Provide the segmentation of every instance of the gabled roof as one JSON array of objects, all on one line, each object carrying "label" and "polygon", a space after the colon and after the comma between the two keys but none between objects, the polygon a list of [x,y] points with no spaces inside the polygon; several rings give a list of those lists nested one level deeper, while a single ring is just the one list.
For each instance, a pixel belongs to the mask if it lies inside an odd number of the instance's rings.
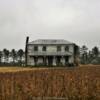
[{"label": "gabled roof", "polygon": [[27,43],[30,44],[73,44],[73,43],[66,40],[60,39],[40,39]]}]

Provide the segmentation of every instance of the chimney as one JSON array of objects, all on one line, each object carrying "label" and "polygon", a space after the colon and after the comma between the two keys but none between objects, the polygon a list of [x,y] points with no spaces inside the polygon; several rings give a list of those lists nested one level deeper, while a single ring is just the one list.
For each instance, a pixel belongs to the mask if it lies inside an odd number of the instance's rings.
[{"label": "chimney", "polygon": [[27,35],[26,39],[25,52],[25,66],[27,66],[27,59],[28,51],[28,47],[29,37]]}]

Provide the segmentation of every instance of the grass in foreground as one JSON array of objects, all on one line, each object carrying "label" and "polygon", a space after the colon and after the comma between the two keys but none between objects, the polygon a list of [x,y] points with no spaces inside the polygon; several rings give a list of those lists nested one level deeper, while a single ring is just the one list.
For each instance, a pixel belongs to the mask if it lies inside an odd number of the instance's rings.
[{"label": "grass in foreground", "polygon": [[[62,100],[100,100],[100,66],[86,65],[88,66],[83,66],[72,68],[60,68],[62,67],[56,68],[29,68],[11,67],[0,67],[0,100],[37,100],[37,97],[40,97],[40,100],[47,100],[49,99],[43,99],[43,97],[50,97],[51,99],[48,100],[58,100],[56,99],[58,98],[67,98]],[[55,99],[53,98],[57,98]]]}]

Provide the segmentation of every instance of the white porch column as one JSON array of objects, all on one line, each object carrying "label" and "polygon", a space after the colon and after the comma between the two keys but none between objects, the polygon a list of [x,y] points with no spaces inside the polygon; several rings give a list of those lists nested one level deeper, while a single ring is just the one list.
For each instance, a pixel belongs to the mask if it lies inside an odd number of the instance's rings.
[{"label": "white porch column", "polygon": [[53,60],[53,65],[56,66],[56,57],[54,55]]},{"label": "white porch column", "polygon": [[71,56],[69,58],[69,63],[74,63],[74,58],[75,57]]},{"label": "white porch column", "polygon": [[32,57],[31,60],[31,65],[35,65],[34,57]]}]

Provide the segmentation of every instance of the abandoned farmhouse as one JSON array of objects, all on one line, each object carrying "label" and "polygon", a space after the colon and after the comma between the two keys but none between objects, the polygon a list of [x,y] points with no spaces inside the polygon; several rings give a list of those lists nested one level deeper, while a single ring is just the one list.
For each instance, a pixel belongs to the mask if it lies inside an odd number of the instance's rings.
[{"label": "abandoned farmhouse", "polygon": [[78,46],[75,44],[65,40],[57,39],[39,39],[31,42],[27,42],[29,41],[29,37],[27,37],[26,42],[26,64],[29,65],[33,66],[37,65],[54,66],[58,66],[62,65],[64,66],[69,64],[72,65],[76,64],[75,61],[76,63],[76,59],[78,56],[77,54],[78,50]]}]

